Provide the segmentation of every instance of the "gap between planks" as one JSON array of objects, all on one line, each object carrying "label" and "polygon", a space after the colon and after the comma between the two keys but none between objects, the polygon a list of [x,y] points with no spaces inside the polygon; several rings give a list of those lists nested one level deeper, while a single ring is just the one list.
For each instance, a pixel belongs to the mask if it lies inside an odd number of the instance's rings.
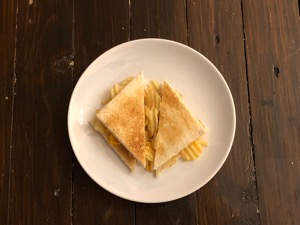
[{"label": "gap between planks", "polygon": [[[256,191],[258,192],[257,178],[256,173],[255,153],[253,134],[252,116],[251,105],[250,90],[249,86],[248,67],[247,55],[246,38],[245,32],[244,17],[243,0],[241,0],[241,8],[242,20],[243,38],[244,54],[245,60],[246,80],[247,85],[248,105],[248,112],[249,120],[248,127],[251,149],[252,156],[253,162],[255,182],[256,187]],[[257,212],[259,212],[260,209],[259,204],[259,197],[257,193]],[[260,214],[258,213],[259,222],[260,220],[261,222]]]}]

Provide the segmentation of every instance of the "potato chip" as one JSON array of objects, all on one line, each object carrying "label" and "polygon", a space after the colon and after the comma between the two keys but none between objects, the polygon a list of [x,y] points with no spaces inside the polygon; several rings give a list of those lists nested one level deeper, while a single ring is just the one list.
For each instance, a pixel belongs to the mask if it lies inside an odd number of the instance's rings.
[{"label": "potato chip", "polygon": [[116,146],[120,145],[120,143],[111,133],[108,139],[109,144],[113,145],[111,146]]},{"label": "potato chip", "polygon": [[161,92],[161,87],[160,83],[156,80],[151,80],[147,85],[147,86],[146,90],[151,89],[156,91],[158,95],[159,94],[160,96]]},{"label": "potato chip", "polygon": [[151,171],[153,171],[154,165],[155,150],[154,149],[151,142],[146,142],[145,152],[146,158],[146,170],[150,172]]},{"label": "potato chip", "polygon": [[129,77],[125,79],[120,83],[120,86],[121,90],[126,86],[128,86],[126,85],[130,82],[135,78],[133,77]]},{"label": "potato chip", "polygon": [[185,160],[193,160],[199,157],[202,151],[202,148],[207,146],[207,143],[200,138],[199,138],[189,145],[184,149],[180,152],[181,157]]},{"label": "potato chip", "polygon": [[158,147],[159,143],[159,136],[157,135],[156,134],[152,141],[153,147],[154,149],[158,149],[159,145]]},{"label": "potato chip", "polygon": [[111,99],[115,97],[121,90],[120,85],[118,84],[116,84],[112,87],[111,92]]},{"label": "potato chip", "polygon": [[146,159],[146,168],[145,168],[148,172],[152,172],[153,170],[153,162],[150,162],[150,161]]},{"label": "potato chip", "polygon": [[134,77],[129,77],[127,78],[120,83],[118,84],[116,84],[112,87],[111,92],[111,98],[110,100],[116,96],[120,91],[126,87],[128,83],[134,79]]},{"label": "potato chip", "polygon": [[147,108],[146,109],[145,113],[148,120],[147,126],[149,133],[149,137],[155,137],[153,136],[157,133],[158,127],[158,109],[153,107],[151,109]]},{"label": "potato chip", "polygon": [[146,144],[145,151],[146,159],[150,161],[151,162],[153,162],[154,161],[155,151],[151,143],[152,142],[147,142]]},{"label": "potato chip", "polygon": [[161,98],[159,94],[153,89],[147,89],[145,92],[145,105],[147,105],[151,110],[151,108],[155,108],[159,110],[160,106]]}]

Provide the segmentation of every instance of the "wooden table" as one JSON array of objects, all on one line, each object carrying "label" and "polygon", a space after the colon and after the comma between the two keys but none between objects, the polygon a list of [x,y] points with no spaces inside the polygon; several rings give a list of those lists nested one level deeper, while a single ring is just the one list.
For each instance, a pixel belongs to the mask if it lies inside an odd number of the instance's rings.
[{"label": "wooden table", "polygon": [[[300,225],[300,39],[299,2],[295,0],[129,0],[47,0],[0,0],[0,172],[0,224],[38,225],[43,224],[107,224],[112,225],[167,224],[248,225],[252,224],[289,225]],[[92,61],[105,51],[123,42],[146,37],[164,38],[184,43],[199,51],[215,64],[226,80],[232,92],[236,106],[237,124],[235,139],[230,155],[222,168],[212,180],[196,192],[179,200],[158,204],[144,204],[131,202],[112,195],[93,182],[83,170],[75,158],[69,141],[66,122],[69,99],[77,80]]]}]

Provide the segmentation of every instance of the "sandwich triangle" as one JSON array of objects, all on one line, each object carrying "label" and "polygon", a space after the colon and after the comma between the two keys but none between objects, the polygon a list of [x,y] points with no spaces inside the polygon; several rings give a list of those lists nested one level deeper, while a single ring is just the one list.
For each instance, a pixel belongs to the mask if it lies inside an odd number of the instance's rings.
[{"label": "sandwich triangle", "polygon": [[144,100],[144,85],[142,73],[135,78],[127,85],[124,88],[121,92],[114,97],[111,101],[107,103],[104,107],[97,115],[98,119],[102,122],[115,137],[144,167],[146,166],[145,149],[145,123]]}]

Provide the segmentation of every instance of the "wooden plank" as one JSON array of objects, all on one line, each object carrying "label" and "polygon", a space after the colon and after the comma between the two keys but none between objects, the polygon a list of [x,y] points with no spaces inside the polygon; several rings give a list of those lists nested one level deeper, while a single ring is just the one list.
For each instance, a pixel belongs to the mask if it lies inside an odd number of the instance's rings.
[{"label": "wooden plank", "polygon": [[68,103],[72,88],[72,73],[70,64],[72,60],[72,1],[33,1],[18,1],[18,18],[16,64],[16,75],[13,132],[10,203],[9,222],[6,224],[26,224],[30,225],[41,224],[71,224],[71,174],[72,156],[66,126]]},{"label": "wooden plank", "polygon": [[[76,54],[75,59],[75,74],[74,84],[82,73],[92,61],[104,52],[118,44],[129,40],[129,8],[128,1],[117,0],[113,1],[97,0],[85,1],[75,0],[75,28],[74,32],[75,36],[75,50]],[[135,207],[134,203],[124,200],[109,193],[96,184],[83,170],[76,159],[73,172],[74,190],[74,205],[73,203],[74,216],[73,225],[82,224],[109,224],[113,225],[126,224],[130,225],[134,224],[134,219]]]},{"label": "wooden plank", "polygon": [[0,1],[0,71],[1,76],[0,83],[0,136],[0,185],[0,224],[8,224],[8,197],[9,199],[10,158],[11,132],[12,134],[11,124],[12,116],[13,96],[14,62],[15,41],[16,19],[16,6],[14,1]]},{"label": "wooden plank", "polygon": [[[170,0],[154,1],[149,0],[143,1],[131,0],[131,18],[132,38],[135,39],[150,37],[163,38],[177,41],[182,43],[187,44],[185,0],[175,1]],[[136,204],[136,224],[148,224],[146,225],[155,224],[197,224],[197,211],[195,194],[192,194],[184,198],[170,202],[158,204]]]},{"label": "wooden plank", "polygon": [[300,34],[299,7],[297,0],[285,1],[268,0],[270,1],[242,1],[243,5],[247,60],[253,129],[253,136],[257,173],[259,200],[262,223],[275,225],[288,224],[299,224],[300,218],[300,148],[300,100],[300,63]]},{"label": "wooden plank", "polygon": [[141,1],[135,0],[131,0],[131,39],[150,38],[161,38],[168,39],[180,42],[187,45],[187,27],[185,9],[185,0],[180,0],[175,2],[171,0],[153,1],[149,0]]},{"label": "wooden plank", "polygon": [[91,0],[87,2],[83,2],[78,0],[75,0],[75,6],[74,10],[75,16],[75,37],[74,35],[75,43],[76,62],[75,67],[75,82],[91,62],[103,53],[113,47],[129,40],[130,33],[129,10],[129,6],[128,2],[120,0],[109,1],[109,2],[102,0]]},{"label": "wooden plank", "polygon": [[197,192],[199,215],[199,224],[260,224],[258,209],[258,205],[254,164],[252,155],[250,122],[248,108],[248,98],[246,72],[244,52],[243,30],[241,4],[239,0],[226,0],[222,1],[212,0],[195,1],[187,0],[188,30],[189,44],[204,55],[215,64],[222,74],[230,87],[234,100],[236,109],[237,123],[235,138],[231,152],[226,162],[216,176],[206,185]]},{"label": "wooden plank", "polygon": [[171,202],[155,204],[148,204],[136,203],[136,225],[143,225],[160,224],[164,225],[175,224],[188,224],[190,225],[197,224],[197,215],[196,194],[190,194],[190,195],[180,199]]}]

